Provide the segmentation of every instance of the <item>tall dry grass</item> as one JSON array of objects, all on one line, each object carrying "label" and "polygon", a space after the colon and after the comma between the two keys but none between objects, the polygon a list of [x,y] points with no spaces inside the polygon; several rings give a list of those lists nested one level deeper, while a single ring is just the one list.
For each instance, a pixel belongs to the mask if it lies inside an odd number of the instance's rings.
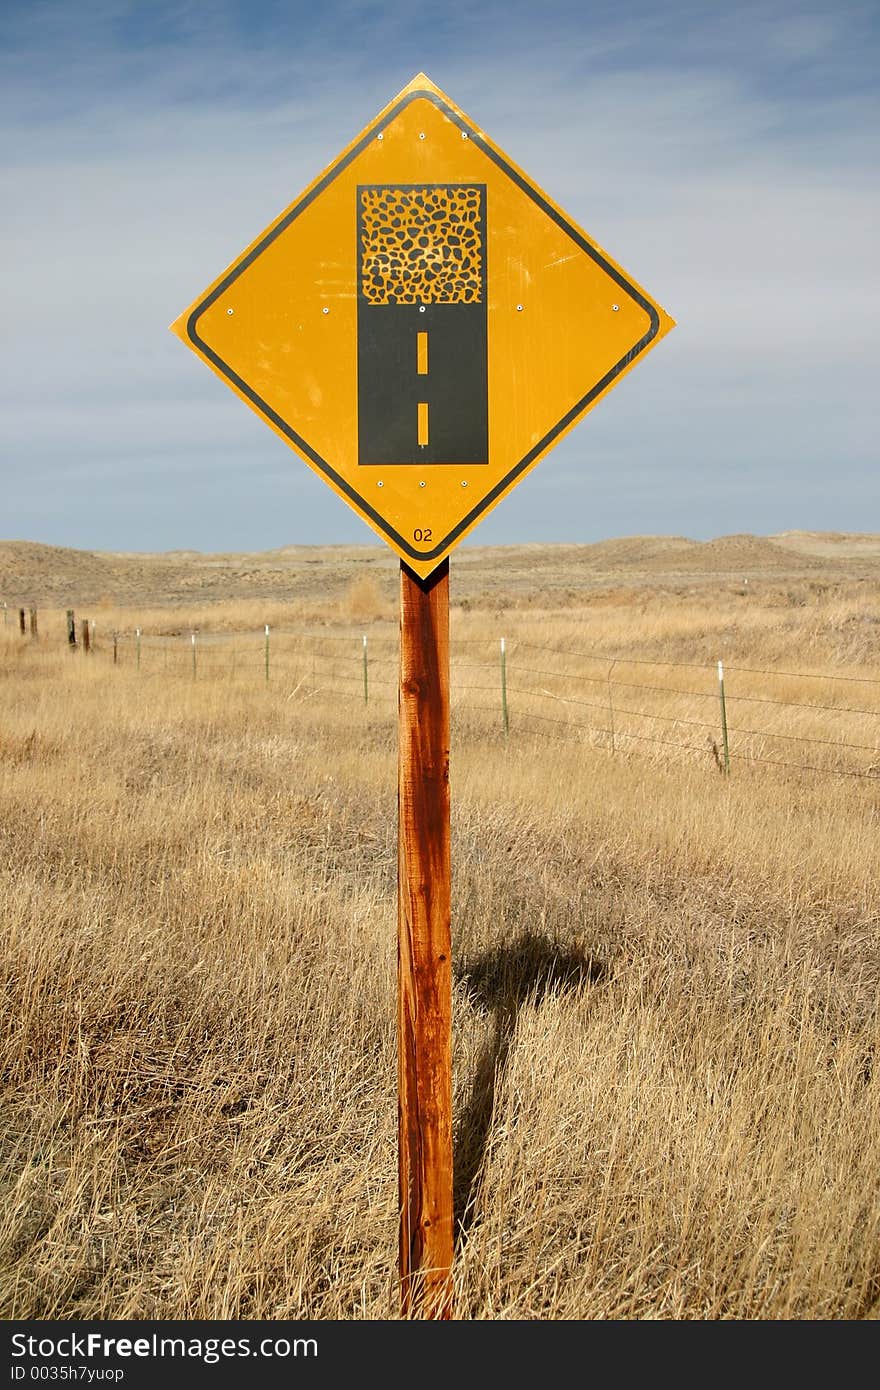
[{"label": "tall dry grass", "polygon": [[[280,641],[269,687],[262,681],[259,622],[231,672],[228,646],[199,649],[198,676],[145,645],[139,672],[127,641],[115,669],[102,631],[92,660],[63,650],[63,614],[52,614],[35,645],[0,629],[0,877],[4,974],[1,1305],[6,1316],[48,1318],[379,1318],[396,1316],[395,722],[392,623],[374,623],[375,690],[364,707],[355,650],[350,686],[323,679]],[[745,767],[726,780],[706,758],[533,737],[515,717],[508,744],[475,697],[457,701],[453,747],[456,1181],[460,1226],[455,1273],[458,1316],[480,1318],[859,1318],[880,1309],[880,1082],[875,1064],[880,963],[877,782]],[[807,604],[743,610],[733,594],[705,606],[640,599],[579,614],[503,613],[509,639],[584,646],[712,661],[722,624],[742,665],[801,655],[800,669],[834,669],[840,636]],[[490,611],[455,614],[455,633],[493,651],[500,619]],[[188,625],[178,609],[143,620],[146,637]],[[357,637],[347,597],[328,633]],[[242,626],[240,611],[205,613],[216,631]]]}]

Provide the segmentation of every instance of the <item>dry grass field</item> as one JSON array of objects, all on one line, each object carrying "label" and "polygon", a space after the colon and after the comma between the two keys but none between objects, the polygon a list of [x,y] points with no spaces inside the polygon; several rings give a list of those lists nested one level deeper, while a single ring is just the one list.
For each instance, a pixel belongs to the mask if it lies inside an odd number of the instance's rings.
[{"label": "dry grass field", "polygon": [[[466,549],[452,559],[454,999],[458,1317],[484,1319],[854,1319],[880,1316],[880,1075],[876,1066],[880,959],[880,537],[789,536],[708,542],[650,538],[585,547]],[[235,556],[113,557],[6,542],[0,549],[0,787],[3,1021],[0,1311],[5,1318],[396,1318],[396,744],[394,679],[396,562],[377,547]],[[732,775],[720,775],[716,660],[729,667]],[[96,620],[93,654],[66,650],[64,608]],[[510,736],[500,727],[498,636],[508,638]],[[39,639],[18,636],[17,605],[39,606]],[[370,637],[370,700],[361,691],[361,634]],[[272,628],[271,677],[265,681],[263,623]]]}]

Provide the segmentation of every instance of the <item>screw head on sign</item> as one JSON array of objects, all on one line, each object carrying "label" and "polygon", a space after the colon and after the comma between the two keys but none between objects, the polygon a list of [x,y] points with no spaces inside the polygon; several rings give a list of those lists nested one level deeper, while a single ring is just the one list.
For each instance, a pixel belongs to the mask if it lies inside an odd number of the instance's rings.
[{"label": "screw head on sign", "polygon": [[377,482],[377,486],[378,488],[382,488],[384,486],[384,482],[380,480],[378,481]]},{"label": "screw head on sign", "polygon": [[424,132],[420,132],[419,137],[420,140],[425,140],[426,136]]},{"label": "screw head on sign", "polygon": [[618,312],[619,310],[619,305],[617,304],[613,304],[612,307],[613,312]]},{"label": "screw head on sign", "polygon": [[377,136],[377,140],[382,141],[384,138],[384,134],[380,132]]},{"label": "screw head on sign", "polygon": [[329,307],[324,306],[321,312],[325,315],[329,314]]},{"label": "screw head on sign", "polygon": [[468,485],[468,484],[467,480],[462,480],[461,483],[461,487],[465,489]]},{"label": "screw head on sign", "polygon": [[231,308],[227,308],[227,315],[233,315],[234,311],[233,308],[229,307]]},{"label": "screw head on sign", "polygon": [[516,307],[517,312],[522,312],[524,307],[522,304],[517,304]]},{"label": "screw head on sign", "polygon": [[425,488],[426,484],[425,481],[420,481],[419,485],[420,487],[421,488]]}]

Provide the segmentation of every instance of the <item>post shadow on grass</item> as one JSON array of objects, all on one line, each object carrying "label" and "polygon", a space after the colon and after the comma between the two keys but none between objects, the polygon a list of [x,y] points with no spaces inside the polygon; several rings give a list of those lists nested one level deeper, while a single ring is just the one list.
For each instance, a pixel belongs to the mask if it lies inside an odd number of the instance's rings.
[{"label": "post shadow on grass", "polygon": [[465,1233],[472,1222],[476,1191],[488,1143],[496,1092],[506,1066],[520,1009],[527,1002],[539,1002],[548,995],[576,989],[586,983],[595,983],[603,977],[604,965],[577,949],[559,944],[546,935],[527,931],[511,942],[466,961],[457,975],[467,988],[475,1005],[493,1016],[492,1032],[477,1061],[470,1098],[458,1128],[454,1165],[454,1202],[457,1231]]}]

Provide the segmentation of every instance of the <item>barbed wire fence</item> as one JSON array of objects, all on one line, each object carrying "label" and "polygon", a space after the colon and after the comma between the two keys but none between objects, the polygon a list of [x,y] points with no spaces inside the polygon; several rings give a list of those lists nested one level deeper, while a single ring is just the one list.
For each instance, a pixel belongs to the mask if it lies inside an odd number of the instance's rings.
[{"label": "barbed wire fence", "polygon": [[[676,660],[536,642],[514,637],[452,637],[451,674],[452,717],[459,728],[508,743],[530,737],[600,747],[613,756],[636,752],[697,760],[729,776],[738,767],[767,765],[804,774],[880,780],[880,678],[835,671],[809,672]],[[79,648],[89,657],[135,671],[143,680],[179,679],[261,685],[288,698],[327,695],[393,715],[397,696],[397,631],[331,633],[315,628],[268,627],[238,632],[183,631],[153,635],[140,630],[97,632],[94,623],[81,619]]]}]

